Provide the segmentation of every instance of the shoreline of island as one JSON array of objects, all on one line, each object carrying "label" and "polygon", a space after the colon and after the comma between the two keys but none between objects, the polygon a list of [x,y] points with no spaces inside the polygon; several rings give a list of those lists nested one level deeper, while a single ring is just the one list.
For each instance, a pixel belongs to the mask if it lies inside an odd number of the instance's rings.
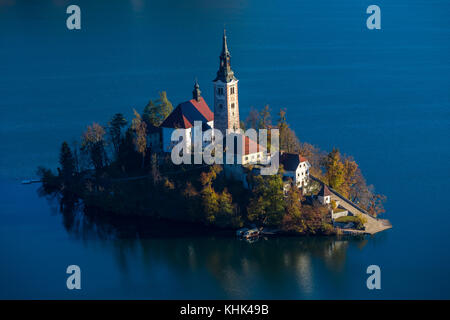
[{"label": "shoreline of island", "polygon": [[56,173],[49,169],[40,167],[38,171],[42,195],[56,195],[68,204],[82,201],[86,207],[96,207],[112,216],[154,216],[176,221],[187,221],[211,227],[236,230],[246,226],[276,229],[288,234],[311,235],[326,235],[348,233],[375,233],[393,226],[376,218],[384,212],[385,196],[375,193],[373,186],[367,184],[358,165],[352,157],[341,154],[337,147],[328,153],[306,142],[301,142],[288,123],[286,109],[280,108],[275,119],[268,104],[259,110],[251,107],[245,122],[240,119],[238,81],[232,69],[226,34],[224,30],[218,72],[213,82],[214,112],[210,109],[201,92],[199,82],[195,81],[191,99],[180,103],[174,108],[165,91],[160,92],[157,99],[149,101],[140,113],[133,108],[134,118],[129,123],[121,113],[116,113],[105,126],[95,122],[87,127],[80,142],[62,143],[59,156],[59,166]]}]

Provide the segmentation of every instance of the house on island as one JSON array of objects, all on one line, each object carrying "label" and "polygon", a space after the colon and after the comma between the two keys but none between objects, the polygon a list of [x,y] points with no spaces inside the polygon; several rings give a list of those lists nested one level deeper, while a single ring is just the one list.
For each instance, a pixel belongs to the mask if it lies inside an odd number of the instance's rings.
[{"label": "house on island", "polygon": [[[330,191],[329,187],[325,184],[323,184],[323,185],[317,196],[318,199],[321,204],[326,205],[329,207],[332,220],[338,219],[338,218],[349,215],[349,211],[339,205],[340,201],[335,198],[337,197],[332,198],[333,193]],[[333,202],[335,204],[332,204],[332,200]]]},{"label": "house on island", "polygon": [[294,153],[288,153],[282,152],[280,155],[280,162],[283,166],[284,170],[283,176],[291,178],[294,183],[297,187],[301,188],[307,185],[309,181],[309,170],[311,166],[307,159],[298,154]]},{"label": "house on island", "polygon": [[323,184],[323,185],[317,196],[320,203],[324,205],[332,203],[331,202],[331,197],[332,193],[331,192],[326,184]]},{"label": "house on island", "polygon": [[234,142],[232,144],[233,148],[229,150],[226,144],[224,146],[224,157],[231,156],[233,159],[233,164],[238,164],[247,165],[261,163],[266,155],[266,149],[253,140],[247,136],[242,134],[237,134],[233,135],[229,135],[228,139],[234,139]]}]

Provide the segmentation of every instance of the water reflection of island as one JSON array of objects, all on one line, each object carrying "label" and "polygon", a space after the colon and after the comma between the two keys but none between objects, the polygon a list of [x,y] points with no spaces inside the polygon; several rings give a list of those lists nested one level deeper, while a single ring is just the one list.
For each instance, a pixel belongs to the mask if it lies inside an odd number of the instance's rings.
[{"label": "water reflection of island", "polygon": [[147,273],[149,278],[155,275],[155,270],[163,268],[166,275],[176,274],[177,279],[195,287],[197,274],[208,275],[211,281],[223,289],[224,297],[247,298],[257,292],[265,293],[260,298],[268,297],[275,293],[292,297],[292,292],[294,287],[308,297],[314,294],[315,267],[325,269],[331,276],[344,271],[347,250],[350,245],[364,246],[367,240],[351,238],[327,237],[283,237],[267,239],[263,238],[253,244],[224,235],[220,235],[207,229],[200,230],[198,226],[146,219],[118,220],[85,212],[82,206],[67,199],[59,198],[58,202],[65,229],[73,236],[88,243],[90,241],[98,241],[104,245],[112,247],[118,267],[123,275],[131,277],[138,263]]}]

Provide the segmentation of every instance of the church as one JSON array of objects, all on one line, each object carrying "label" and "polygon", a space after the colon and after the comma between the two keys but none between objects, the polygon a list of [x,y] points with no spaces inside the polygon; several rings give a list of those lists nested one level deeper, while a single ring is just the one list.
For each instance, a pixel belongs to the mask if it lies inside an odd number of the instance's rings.
[{"label": "church", "polygon": [[[235,143],[232,149],[228,150],[224,141],[214,141],[222,145],[224,152],[233,155],[234,162],[225,170],[241,180],[243,176],[242,165],[255,164],[266,164],[271,155],[258,142],[241,133],[239,111],[239,98],[238,81],[231,67],[231,56],[228,47],[226,33],[224,29],[221,53],[219,57],[219,68],[213,81],[214,97],[214,111],[212,111],[201,94],[199,83],[195,81],[191,100],[180,103],[162,123],[159,128],[149,134],[151,148],[167,153],[171,152],[175,145],[183,144],[183,150],[194,152],[194,123],[201,123],[202,133],[215,128],[225,137],[233,136]],[[309,179],[309,171],[310,165],[307,159],[297,154],[281,153],[279,159],[285,170],[284,175],[286,179],[292,179],[294,184],[300,188],[307,186]],[[172,141],[172,133],[176,130],[183,132],[177,141]],[[202,149],[206,146],[202,140]],[[213,134],[212,140],[216,139]]]},{"label": "church", "polygon": [[[228,150],[241,158],[239,162],[243,164],[256,163],[261,161],[264,155],[264,149],[256,142],[245,136],[240,134],[239,102],[238,95],[238,80],[235,76],[231,66],[231,57],[227,42],[226,32],[224,31],[222,42],[222,49],[219,59],[219,68],[213,81],[214,97],[214,113],[210,108],[202,96],[198,82],[196,80],[192,94],[192,99],[179,104],[172,112],[162,123],[158,132],[161,136],[160,139],[151,139],[151,141],[159,141],[162,145],[159,149],[165,152],[171,152],[174,146],[180,143],[184,143],[184,150],[192,150],[194,143],[194,122],[201,122],[203,132],[212,129],[218,129],[224,138],[227,133],[237,133],[237,139],[242,139],[235,144],[241,149]],[[182,129],[184,133],[180,137],[178,141],[171,141],[172,133],[177,129]]]}]

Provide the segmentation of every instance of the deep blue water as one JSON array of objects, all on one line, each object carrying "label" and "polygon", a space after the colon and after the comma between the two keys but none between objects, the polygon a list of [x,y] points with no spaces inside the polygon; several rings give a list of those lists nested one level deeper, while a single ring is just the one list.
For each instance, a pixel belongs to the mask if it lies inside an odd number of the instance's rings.
[{"label": "deep blue water", "polygon": [[[82,11],[82,31],[67,31],[65,9],[70,2],[61,0],[32,2],[9,0],[0,3],[0,298],[329,298],[386,298],[391,299],[450,298],[450,218],[448,206],[449,185],[450,63],[450,3],[444,0],[338,1],[209,1],[203,0],[150,2],[142,1],[78,1]],[[116,111],[131,116],[133,107],[139,110],[161,90],[166,90],[173,104],[190,99],[194,78],[198,78],[204,98],[213,107],[212,84],[217,69],[224,23],[227,30],[233,68],[240,81],[239,99],[242,119],[253,105],[259,108],[268,103],[274,111],[286,107],[289,121],[301,139],[328,150],[335,146],[356,159],[369,183],[388,198],[385,215],[395,227],[363,242],[328,239],[278,239],[248,244],[232,239],[212,237],[149,238],[142,240],[100,240],[95,237],[66,231],[56,204],[37,195],[35,185],[19,185],[20,179],[32,177],[38,165],[56,167],[59,145],[64,140],[75,141],[87,125],[94,121],[105,123]],[[78,264],[82,270],[82,291],[67,291],[65,268],[70,264]],[[380,265],[382,273],[382,290],[370,291],[365,287],[366,267],[371,264]],[[366,7],[372,4],[380,5],[383,29],[371,31],[366,28]]]}]

